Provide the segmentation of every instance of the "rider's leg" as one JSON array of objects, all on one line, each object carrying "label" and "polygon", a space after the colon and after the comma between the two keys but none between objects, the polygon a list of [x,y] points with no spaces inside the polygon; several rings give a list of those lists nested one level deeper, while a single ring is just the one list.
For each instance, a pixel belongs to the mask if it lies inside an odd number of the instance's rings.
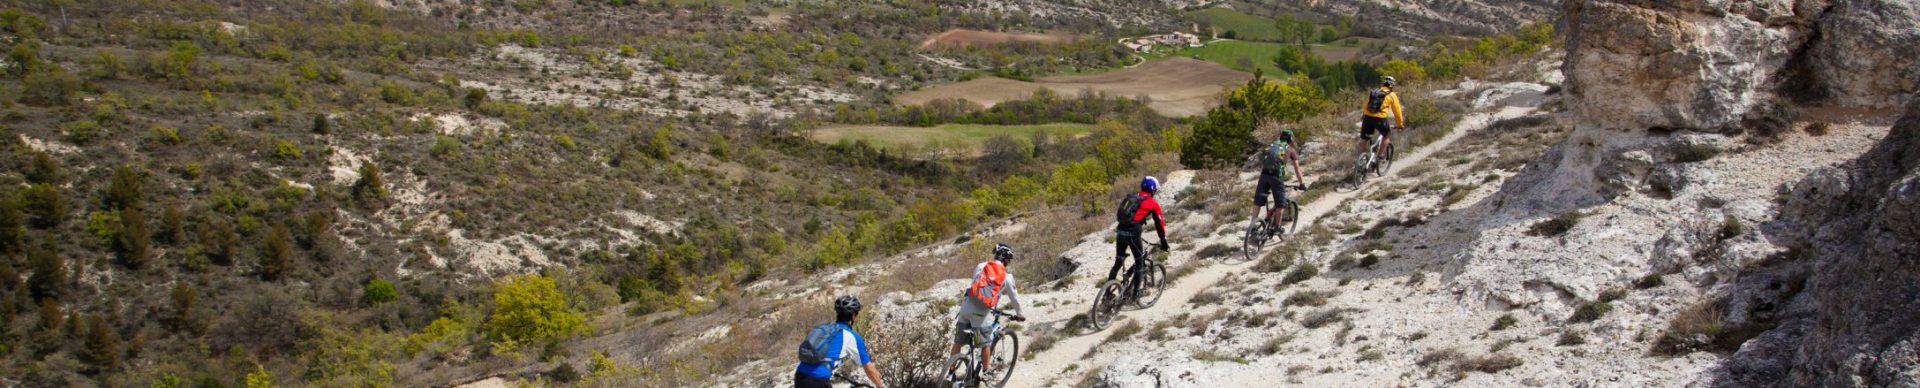
[{"label": "rider's leg", "polygon": [[[1110,269],[1107,279],[1110,282],[1115,280],[1127,256],[1127,242],[1128,236],[1116,236],[1115,242],[1116,252],[1113,265]],[[1139,237],[1132,237],[1137,239]]]},{"label": "rider's leg", "polygon": [[1146,258],[1144,250],[1144,242],[1142,236],[1133,236],[1127,242],[1127,248],[1132,250],[1133,256],[1132,262],[1127,269],[1127,277],[1124,284],[1128,285],[1128,291],[1129,298],[1137,293],[1137,281],[1138,273],[1143,262]]}]

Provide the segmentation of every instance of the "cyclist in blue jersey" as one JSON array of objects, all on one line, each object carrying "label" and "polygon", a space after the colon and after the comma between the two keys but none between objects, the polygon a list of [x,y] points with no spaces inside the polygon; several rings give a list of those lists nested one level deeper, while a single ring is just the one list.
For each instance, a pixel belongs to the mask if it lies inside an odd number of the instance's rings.
[{"label": "cyclist in blue jersey", "polygon": [[858,299],[850,294],[839,298],[833,303],[837,321],[816,327],[801,345],[801,362],[797,365],[793,383],[796,388],[830,388],[833,371],[849,360],[856,359],[863,368],[866,375],[876,388],[884,388],[877,366],[873,363],[864,338],[857,334],[850,325],[857,317],[862,307]]}]

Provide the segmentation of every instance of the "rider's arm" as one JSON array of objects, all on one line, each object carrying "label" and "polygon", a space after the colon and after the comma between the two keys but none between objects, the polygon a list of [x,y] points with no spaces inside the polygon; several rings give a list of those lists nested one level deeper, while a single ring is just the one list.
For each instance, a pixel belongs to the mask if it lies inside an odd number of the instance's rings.
[{"label": "rider's arm", "polygon": [[864,365],[864,370],[870,382],[872,382],[875,388],[883,388],[887,385],[882,380],[876,364],[869,362]]},{"label": "rider's arm", "polygon": [[1159,241],[1162,246],[1167,246],[1167,242],[1164,225],[1164,220],[1161,216],[1161,210],[1156,202],[1155,206],[1150,213],[1154,220]]},{"label": "rider's arm", "polygon": [[1297,152],[1290,148],[1288,149],[1288,157],[1290,160],[1290,165],[1295,173],[1296,181],[1302,186],[1304,186],[1304,177],[1300,170]]},{"label": "rider's arm", "polygon": [[1391,110],[1395,120],[1397,127],[1404,127],[1404,116],[1402,110],[1402,106],[1398,97],[1397,93],[1391,93],[1386,99],[1385,103]]},{"label": "rider's arm", "polygon": [[881,378],[876,364],[872,362],[871,356],[863,337],[856,336],[858,356],[860,361],[863,366],[869,381],[877,388],[883,388],[885,385]]},{"label": "rider's arm", "polygon": [[1019,316],[1024,315],[1022,304],[1017,290],[1015,276],[1011,273],[1007,273],[1005,283],[1005,295],[1009,298],[1008,303],[1009,308],[1013,311],[1014,315]]}]

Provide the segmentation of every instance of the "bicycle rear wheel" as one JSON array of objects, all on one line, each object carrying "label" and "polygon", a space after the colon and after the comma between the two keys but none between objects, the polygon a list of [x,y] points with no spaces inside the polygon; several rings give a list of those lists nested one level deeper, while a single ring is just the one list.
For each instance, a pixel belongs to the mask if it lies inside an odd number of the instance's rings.
[{"label": "bicycle rear wheel", "polygon": [[1162,295],[1167,278],[1164,264],[1156,262],[1151,266],[1143,269],[1138,278],[1139,286],[1138,293],[1134,301],[1136,306],[1143,309],[1153,306]]},{"label": "bicycle rear wheel", "polygon": [[989,385],[996,388],[1003,387],[1007,384],[1018,361],[1020,343],[1017,334],[1012,332],[1002,332],[993,342],[992,353],[987,359],[986,365],[991,369],[991,374],[983,377],[983,381]]},{"label": "bicycle rear wheel", "polygon": [[950,357],[942,373],[943,388],[966,388],[971,387],[971,377],[975,370],[971,355],[978,350],[969,345],[963,352]]},{"label": "bicycle rear wheel", "polygon": [[1100,288],[1087,317],[1087,325],[1094,331],[1104,330],[1111,322],[1118,309],[1121,287],[1119,282],[1109,282]]}]

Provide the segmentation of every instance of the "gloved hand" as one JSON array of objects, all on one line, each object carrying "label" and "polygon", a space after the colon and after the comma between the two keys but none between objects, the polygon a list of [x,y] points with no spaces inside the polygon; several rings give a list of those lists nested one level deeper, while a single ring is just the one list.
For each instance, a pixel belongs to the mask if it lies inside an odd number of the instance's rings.
[{"label": "gloved hand", "polygon": [[1159,247],[1162,251],[1171,252],[1171,248],[1169,244],[1164,242],[1160,244],[1159,243]]},{"label": "gloved hand", "polygon": [[1011,320],[1018,322],[1023,322],[1027,320],[1023,315],[1016,315],[1010,318],[1013,319]]}]

